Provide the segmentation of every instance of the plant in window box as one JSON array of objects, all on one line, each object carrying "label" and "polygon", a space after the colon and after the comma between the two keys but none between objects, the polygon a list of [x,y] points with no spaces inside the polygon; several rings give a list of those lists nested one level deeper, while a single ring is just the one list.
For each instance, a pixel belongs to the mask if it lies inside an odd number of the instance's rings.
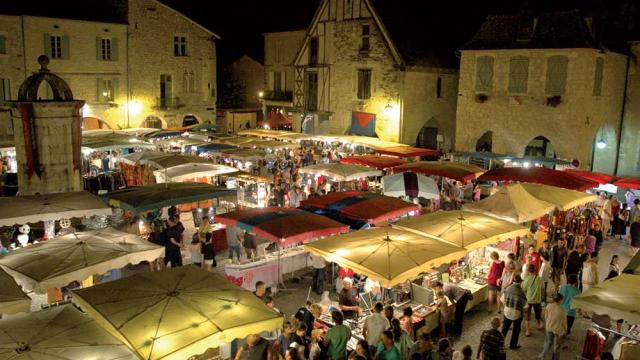
[{"label": "plant in window box", "polygon": [[476,94],[475,99],[475,101],[479,103],[483,103],[487,101],[489,98],[490,97],[486,94]]},{"label": "plant in window box", "polygon": [[561,96],[559,95],[555,95],[557,96],[551,96],[547,97],[546,101],[546,105],[550,107],[556,107],[561,104],[562,100]]}]

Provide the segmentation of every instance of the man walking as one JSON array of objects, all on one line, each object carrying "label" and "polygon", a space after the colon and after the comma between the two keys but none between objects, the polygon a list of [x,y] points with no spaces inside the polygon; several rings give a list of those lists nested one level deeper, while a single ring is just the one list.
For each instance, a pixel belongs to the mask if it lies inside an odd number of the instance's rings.
[{"label": "man walking", "polygon": [[510,340],[510,349],[515,350],[519,349],[520,345],[518,344],[521,327],[523,319],[523,314],[524,308],[527,303],[527,299],[525,294],[521,287],[522,279],[518,274],[514,278],[513,284],[504,291],[502,302],[505,304],[504,309],[504,317],[502,329],[502,333],[505,338],[510,328],[513,323],[513,328]]},{"label": "man walking", "polygon": [[376,302],[373,308],[373,313],[365,318],[363,330],[363,335],[369,345],[371,353],[375,353],[381,338],[382,333],[386,330],[390,328],[390,324],[387,318],[382,314],[383,308],[383,304],[380,302]]},{"label": "man walking", "polygon": [[546,332],[543,350],[537,358],[541,360],[544,359],[551,350],[552,353],[552,360],[560,360],[560,339],[567,333],[567,318],[564,310],[561,306],[561,302],[563,301],[563,295],[559,293],[555,295],[552,303],[548,304],[545,310],[545,318]]},{"label": "man walking", "polygon": [[323,294],[324,288],[324,283],[326,271],[326,264],[324,258],[309,252],[309,261],[313,269],[312,285],[312,289],[319,295]]}]

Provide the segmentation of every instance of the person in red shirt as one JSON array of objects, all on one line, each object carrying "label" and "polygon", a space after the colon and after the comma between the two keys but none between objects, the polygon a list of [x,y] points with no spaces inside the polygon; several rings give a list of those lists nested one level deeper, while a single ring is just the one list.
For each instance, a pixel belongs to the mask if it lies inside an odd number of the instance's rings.
[{"label": "person in red shirt", "polygon": [[[540,255],[536,252],[534,243],[528,246],[527,254],[525,254],[525,259],[527,259],[527,264],[531,264],[535,265],[536,271],[537,272],[539,271],[541,263],[541,259]],[[529,258],[531,258],[530,262]]]},{"label": "person in red shirt", "polygon": [[487,304],[487,311],[491,314],[494,306],[499,309],[497,301],[498,301],[498,295],[500,292],[500,287],[497,280],[501,278],[505,263],[499,259],[499,254],[495,251],[493,251],[490,256],[491,258],[491,263],[487,277],[488,291],[489,289]]}]

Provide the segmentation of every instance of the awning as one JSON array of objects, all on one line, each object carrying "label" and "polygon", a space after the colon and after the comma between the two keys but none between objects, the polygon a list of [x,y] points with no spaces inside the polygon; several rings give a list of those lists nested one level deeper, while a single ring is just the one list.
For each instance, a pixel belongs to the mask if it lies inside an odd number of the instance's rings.
[{"label": "awning", "polygon": [[614,176],[607,174],[582,170],[570,169],[565,169],[564,171],[569,173],[573,175],[589,181],[595,182],[599,184],[607,184],[612,183],[618,178]]},{"label": "awning", "polygon": [[177,154],[169,152],[151,151],[144,151],[130,154],[123,157],[120,159],[123,161],[130,164],[144,164],[152,166],[158,169],[168,169],[177,166],[192,164],[211,164],[211,161],[205,158],[196,156]]},{"label": "awning", "polygon": [[217,176],[236,172],[237,169],[229,166],[210,163],[192,163],[183,165],[175,166],[165,170],[155,170],[154,175],[158,178],[164,179],[165,182],[177,182],[200,177]]},{"label": "awning", "polygon": [[293,143],[280,141],[270,140],[255,140],[255,141],[243,143],[237,146],[247,148],[268,149],[280,149],[299,148],[299,146]]},{"label": "awning", "polygon": [[[184,360],[203,353],[207,350],[246,336],[280,328],[283,321],[282,315],[269,307],[252,293],[233,284],[218,274],[191,265],[154,272],[145,272],[73,292],[73,301],[98,322],[104,329],[123,342],[142,359]],[[68,359],[84,359],[89,357],[71,357]],[[105,356],[108,352],[90,354]]]},{"label": "awning", "polygon": [[640,190],[640,177],[626,177],[628,178],[623,178],[616,181],[612,184],[618,187],[627,188],[636,190]]},{"label": "awning", "polygon": [[347,191],[343,192],[335,192],[322,196],[310,198],[301,202],[300,208],[311,211],[320,211],[324,214],[338,220],[342,217],[373,224],[393,219],[420,210],[419,206],[399,199],[374,193],[353,191]]},{"label": "awning", "polygon": [[398,221],[393,227],[444,241],[452,245],[462,247],[470,251],[492,244],[528,234],[529,229],[517,224],[482,214],[465,211],[438,211],[433,213]]},{"label": "awning", "polygon": [[401,159],[388,156],[366,155],[357,155],[355,156],[351,156],[340,159],[340,163],[362,165],[379,169],[385,169],[390,168],[401,165],[407,162]]},{"label": "awning", "polygon": [[565,211],[583,205],[597,201],[597,196],[595,195],[553,186],[539,184],[521,183],[520,185],[529,193],[539,200],[545,201],[553,204],[560,210]]},{"label": "awning", "polygon": [[66,218],[87,217],[98,215],[112,215],[112,210],[92,194],[84,191],[71,192],[43,195],[36,195],[12,197],[0,197],[0,226],[9,226],[17,224],[33,223],[41,221],[51,220],[55,221]]},{"label": "awning", "polygon": [[423,175],[412,173],[414,172],[404,172],[396,174],[382,177],[382,181],[383,193],[388,196],[398,197],[402,196],[417,197],[422,197],[428,199],[440,199],[440,192],[437,185],[433,179]]},{"label": "awning", "polygon": [[397,146],[393,147],[381,148],[374,151],[379,154],[395,156],[400,157],[420,157],[424,156],[433,157],[438,157],[443,154],[440,150],[432,149],[420,148],[408,146]]},{"label": "awning", "polygon": [[267,155],[263,150],[253,149],[230,149],[222,151],[222,156],[227,157],[234,160],[246,161],[266,159]]},{"label": "awning", "polygon": [[516,223],[522,223],[540,218],[542,216],[546,215],[555,209],[555,205],[551,203],[537,199],[529,193],[519,184],[513,184],[501,187],[496,193],[478,202],[468,203],[463,206],[464,210],[486,214],[501,219]]},{"label": "awning", "polygon": [[190,154],[195,147],[196,153],[200,154],[204,152],[209,152],[213,153],[218,152],[224,152],[222,151],[238,148],[235,146],[230,144],[214,143],[202,143],[204,144],[189,145],[185,146],[185,152]]},{"label": "awning", "polygon": [[554,186],[579,191],[585,191],[594,187],[598,187],[598,183],[580,178],[567,172],[554,170],[541,167],[531,167],[527,168],[521,167],[510,167],[490,170],[478,178],[482,181],[516,181],[528,183],[535,183]]},{"label": "awning", "polygon": [[640,324],[640,308],[639,303],[640,275],[622,274],[594,286],[580,294],[574,297],[571,304],[572,308],[595,313],[602,315],[609,315],[613,320],[622,319],[631,324]]},{"label": "awning", "polygon": [[638,252],[637,252],[624,269],[623,273],[636,275],[640,275],[640,251]]},{"label": "awning", "polygon": [[305,249],[331,262],[335,262],[344,267],[351,269],[356,273],[365,275],[374,280],[379,281],[383,287],[390,288],[422,273],[449,262],[465,256],[466,250],[437,240],[406,231],[387,227],[382,227],[351,232],[347,234],[332,236],[305,244]]},{"label": "awning", "polygon": [[[14,314],[22,312],[30,312],[31,302],[31,298],[24,293],[22,289],[10,275],[0,268],[0,314]],[[0,352],[0,358],[1,356],[1,350]]]},{"label": "awning", "polygon": [[221,139],[214,141],[216,142],[238,146],[247,143],[256,141],[260,141],[260,139],[255,137],[244,136],[242,137],[238,137]]},{"label": "awning", "polygon": [[303,167],[297,171],[301,174],[309,174],[320,175],[332,178],[336,181],[347,181],[356,180],[362,178],[382,175],[381,171],[369,168],[364,166],[351,164],[330,163],[328,164],[320,164]]},{"label": "awning", "polygon": [[86,151],[100,151],[115,150],[133,148],[140,148],[155,149],[156,145],[150,143],[135,137],[125,138],[122,137],[118,138],[113,138],[107,139],[98,137],[84,138],[81,147]]},{"label": "awning", "polygon": [[475,179],[486,171],[479,167],[473,165],[461,163],[445,161],[419,161],[398,166],[394,168],[394,172],[402,172],[411,171],[411,172],[445,177],[461,181],[470,181]]},{"label": "awning", "polygon": [[284,246],[317,238],[323,236],[333,235],[346,232],[349,230],[348,226],[320,215],[298,209],[288,208],[268,207],[270,208],[252,209],[248,208],[227,213],[216,216],[216,220],[229,226],[234,226],[256,234]]},{"label": "awning", "polygon": [[151,210],[156,210],[165,207],[213,199],[236,196],[236,190],[223,188],[208,184],[200,183],[190,183],[181,182],[177,183],[167,183],[130,187],[112,192],[102,196],[109,204],[134,213],[139,213]]}]

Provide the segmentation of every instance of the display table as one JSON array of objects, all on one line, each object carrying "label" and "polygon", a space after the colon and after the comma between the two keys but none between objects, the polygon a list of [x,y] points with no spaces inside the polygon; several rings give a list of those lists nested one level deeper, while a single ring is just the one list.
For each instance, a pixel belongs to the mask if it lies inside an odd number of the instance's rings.
[{"label": "display table", "polygon": [[[277,253],[269,253],[264,257],[257,260],[238,264],[225,264],[225,277],[233,283],[251,291],[255,291],[255,282],[260,281],[265,283],[266,287],[271,287],[279,282],[278,275],[278,258]],[[280,258],[280,272],[282,275],[300,270],[307,267],[307,261],[308,253],[301,247],[290,249],[283,253]]]},{"label": "display table", "polygon": [[466,279],[459,283],[458,284],[459,286],[470,291],[473,296],[473,300],[468,301],[465,311],[466,312],[474,307],[479,304],[486,301],[488,296],[488,287],[485,283],[484,285],[478,284],[471,279]]}]

